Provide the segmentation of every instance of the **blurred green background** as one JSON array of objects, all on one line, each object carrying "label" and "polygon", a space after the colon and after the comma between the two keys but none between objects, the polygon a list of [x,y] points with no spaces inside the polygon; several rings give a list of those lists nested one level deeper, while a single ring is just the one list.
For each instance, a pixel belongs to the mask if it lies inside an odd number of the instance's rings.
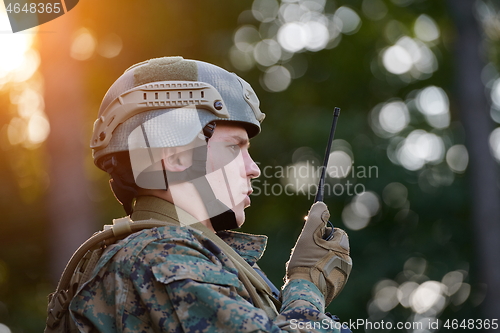
[{"label": "blurred green background", "polygon": [[[498,171],[500,156],[500,3],[487,0],[282,0],[99,1],[83,0],[67,14],[37,28],[12,35],[3,6],[0,11],[0,332],[42,332],[45,320],[46,300],[70,255],[88,236],[124,213],[110,191],[106,174],[94,167],[88,143],[100,102],[108,87],[131,64],[158,56],[175,55],[210,62],[237,73],[253,86],[267,115],[261,135],[252,140],[251,152],[264,174],[254,182],[255,191],[243,231],[269,235],[269,244],[260,265],[276,285],[281,286],[286,261],[313,199],[318,177],[311,171],[322,162],[334,106],[342,108],[331,157],[326,197],[333,223],[349,232],[354,267],[344,291],[327,309],[345,321],[361,319],[396,322],[441,321],[441,332],[447,320],[500,319],[500,195]],[[470,327],[458,327],[455,331],[471,331]],[[404,332],[429,332],[433,331],[409,329]],[[382,331],[359,328],[358,332]]]}]

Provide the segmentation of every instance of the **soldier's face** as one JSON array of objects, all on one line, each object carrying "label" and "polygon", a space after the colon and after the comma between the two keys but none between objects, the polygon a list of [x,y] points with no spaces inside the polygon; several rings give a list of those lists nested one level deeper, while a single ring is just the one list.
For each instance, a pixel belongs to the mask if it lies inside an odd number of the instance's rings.
[{"label": "soldier's face", "polygon": [[260,175],[260,169],[251,157],[248,150],[250,145],[248,135],[244,128],[235,124],[222,123],[218,123],[211,138],[208,142],[207,161],[207,178],[217,198],[234,211],[239,226],[243,225],[245,218],[244,209],[250,205],[250,195],[253,191],[251,185],[251,179],[256,178]]}]

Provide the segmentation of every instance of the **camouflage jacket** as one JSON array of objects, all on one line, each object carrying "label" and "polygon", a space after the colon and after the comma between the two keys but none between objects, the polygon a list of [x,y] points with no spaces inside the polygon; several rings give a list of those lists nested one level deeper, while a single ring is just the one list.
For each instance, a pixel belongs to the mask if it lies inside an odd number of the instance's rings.
[{"label": "camouflage jacket", "polygon": [[[330,318],[324,314],[324,298],[315,285],[305,280],[293,280],[283,288],[281,297],[283,305],[278,316],[273,321],[260,309],[253,306],[250,296],[238,278],[238,272],[226,255],[212,242],[195,229],[178,225],[147,229],[133,234],[107,248],[98,263],[91,278],[80,287],[70,304],[71,316],[81,332],[292,332],[338,332]],[[267,237],[227,231],[217,234],[252,266],[262,255],[266,245]],[[176,220],[175,206],[156,197],[139,197],[131,218],[135,220],[155,219],[162,221]]]}]

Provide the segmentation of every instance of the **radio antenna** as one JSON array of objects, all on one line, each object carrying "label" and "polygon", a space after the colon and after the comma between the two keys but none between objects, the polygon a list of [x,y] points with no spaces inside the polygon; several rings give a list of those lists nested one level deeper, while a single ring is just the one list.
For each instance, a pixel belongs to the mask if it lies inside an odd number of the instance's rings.
[{"label": "radio antenna", "polygon": [[[324,197],[324,186],[326,174],[326,171],[328,164],[332,142],[334,137],[335,132],[338,118],[340,114],[340,108],[335,107],[334,111],[334,115],[330,132],[327,146],[325,152],[324,159],[317,191],[315,199],[315,202],[323,201]],[[327,240],[331,240],[334,235],[334,227],[330,220],[326,223],[332,228],[328,235],[324,234],[323,239]]]},{"label": "radio antenna", "polygon": [[328,165],[331,147],[335,132],[338,118],[340,114],[340,108],[335,107],[334,112],[334,117],[333,119],[328,142],[324,157],[324,159],[319,182],[318,187],[317,193],[315,198],[315,202],[323,201],[324,197],[324,186],[326,174],[326,170]]}]

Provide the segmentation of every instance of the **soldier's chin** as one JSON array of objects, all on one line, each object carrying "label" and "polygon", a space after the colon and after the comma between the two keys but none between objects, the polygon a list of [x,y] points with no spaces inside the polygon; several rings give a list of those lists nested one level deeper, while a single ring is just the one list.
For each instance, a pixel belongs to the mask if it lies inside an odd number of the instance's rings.
[{"label": "soldier's chin", "polygon": [[244,208],[245,210],[244,203],[242,202],[232,209],[233,210],[235,214],[236,220],[238,227],[240,227],[244,224],[245,220],[245,215]]},{"label": "soldier's chin", "polygon": [[236,215],[236,220],[238,227],[240,227],[244,224],[245,220],[245,213],[243,212],[241,212],[241,215],[237,214]]}]

